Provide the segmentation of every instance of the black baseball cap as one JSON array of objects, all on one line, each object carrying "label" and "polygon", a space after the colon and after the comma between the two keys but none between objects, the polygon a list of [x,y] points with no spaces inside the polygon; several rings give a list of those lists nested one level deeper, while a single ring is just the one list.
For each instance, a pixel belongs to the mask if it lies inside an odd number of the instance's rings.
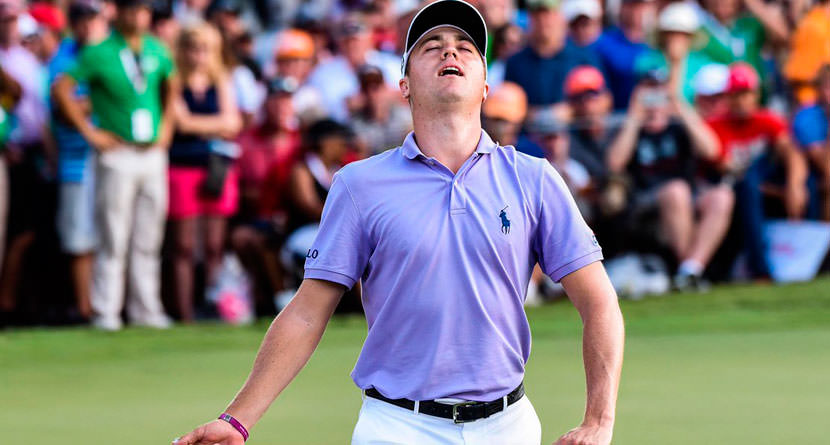
[{"label": "black baseball cap", "polygon": [[102,8],[101,2],[97,0],[73,0],[68,7],[68,18],[70,22],[75,22],[81,19],[98,15],[101,12]]},{"label": "black baseball cap", "polygon": [[411,51],[420,38],[435,28],[442,26],[450,26],[458,29],[468,35],[480,54],[484,58],[488,42],[486,23],[478,10],[470,4],[462,0],[439,0],[424,7],[414,16],[407,31],[406,44],[401,66],[402,76],[405,72],[408,60]]}]

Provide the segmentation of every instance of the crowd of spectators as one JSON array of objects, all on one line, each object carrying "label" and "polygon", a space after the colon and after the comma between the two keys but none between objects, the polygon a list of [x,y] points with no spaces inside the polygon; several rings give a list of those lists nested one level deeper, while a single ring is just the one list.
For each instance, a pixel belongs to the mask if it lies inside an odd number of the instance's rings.
[{"label": "crowd of spectators", "polygon": [[[210,315],[204,296],[215,284],[230,251],[250,275],[257,313],[277,312],[303,274],[301,264],[335,172],[345,164],[400,145],[412,125],[408,105],[398,90],[402,46],[409,21],[423,2],[416,0],[0,0],[0,326],[37,323],[87,323],[104,330],[119,330],[124,323],[160,328]],[[493,139],[527,154],[548,159],[562,176],[610,259],[628,252],[657,252],[666,263],[676,289],[705,289],[707,281],[733,278],[735,258],[744,257],[747,279],[768,280],[771,274],[763,225],[769,218],[830,220],[830,0],[470,0],[482,13],[490,32],[486,55],[490,93],[483,105],[482,124]],[[536,273],[529,293],[535,295],[542,276]]]}]

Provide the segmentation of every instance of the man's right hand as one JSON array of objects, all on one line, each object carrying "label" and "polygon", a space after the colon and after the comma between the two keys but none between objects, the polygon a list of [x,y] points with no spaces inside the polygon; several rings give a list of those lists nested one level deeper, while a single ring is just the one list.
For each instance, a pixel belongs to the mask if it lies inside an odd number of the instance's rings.
[{"label": "man's right hand", "polygon": [[89,144],[99,152],[101,153],[113,150],[123,143],[121,139],[116,135],[108,131],[96,128],[92,128],[84,135]]},{"label": "man's right hand", "polygon": [[245,442],[241,433],[234,428],[230,423],[222,420],[214,420],[210,422],[198,427],[191,432],[173,441],[171,445],[243,445]]}]

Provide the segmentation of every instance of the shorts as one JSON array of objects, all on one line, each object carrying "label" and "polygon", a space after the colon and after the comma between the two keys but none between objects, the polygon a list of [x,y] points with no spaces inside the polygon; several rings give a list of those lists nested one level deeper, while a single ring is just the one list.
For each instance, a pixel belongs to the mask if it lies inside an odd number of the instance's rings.
[{"label": "shorts", "polygon": [[659,211],[659,195],[663,188],[669,183],[673,181],[681,181],[685,182],[689,185],[693,202],[697,199],[699,188],[689,183],[683,178],[667,178],[647,188],[634,189],[630,203],[633,215],[640,215],[647,214]]},{"label": "shorts", "polygon": [[525,396],[503,411],[472,422],[455,424],[452,420],[421,414],[369,397],[364,397],[363,404],[352,437],[352,445],[388,444],[397,445],[443,444],[450,445],[541,445],[541,424],[530,400]]},{"label": "shorts", "polygon": [[59,185],[59,198],[56,221],[62,250],[67,253],[75,255],[93,252],[98,246],[99,239],[95,215],[95,196],[94,169],[88,168],[81,182],[75,183],[63,183]]},{"label": "shorts", "polygon": [[237,211],[239,197],[238,174],[235,168],[229,168],[221,194],[218,198],[209,198],[204,196],[201,191],[201,186],[207,175],[207,169],[201,167],[179,166],[170,166],[168,173],[169,191],[169,198],[168,215],[170,219],[182,219],[203,216],[210,216],[229,217]]}]

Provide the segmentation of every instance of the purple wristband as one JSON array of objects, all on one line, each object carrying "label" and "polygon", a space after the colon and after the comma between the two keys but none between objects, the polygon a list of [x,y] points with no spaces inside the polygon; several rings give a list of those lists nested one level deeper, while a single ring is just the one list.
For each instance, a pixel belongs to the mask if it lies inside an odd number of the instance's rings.
[{"label": "purple wristband", "polygon": [[247,441],[249,434],[246,428],[237,420],[228,413],[222,413],[218,418],[219,420],[223,420],[227,422],[232,426],[243,436],[243,440]]}]

